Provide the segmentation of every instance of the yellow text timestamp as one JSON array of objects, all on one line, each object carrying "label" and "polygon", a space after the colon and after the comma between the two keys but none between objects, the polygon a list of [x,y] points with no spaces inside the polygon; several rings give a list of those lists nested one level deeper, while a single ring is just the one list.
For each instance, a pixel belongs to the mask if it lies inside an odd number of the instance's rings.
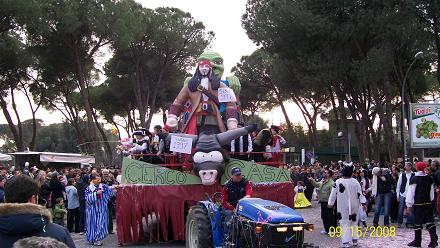
[{"label": "yellow text timestamp", "polygon": [[343,228],[340,226],[336,226],[338,227],[331,226],[329,229],[329,236],[332,238],[337,237],[335,238],[340,238],[340,237],[348,234],[352,237],[362,238],[367,237],[384,237],[382,238],[391,237],[395,237],[396,235],[396,227],[394,226],[380,226],[374,227],[376,226],[364,227],[359,226],[353,227],[354,226]]}]

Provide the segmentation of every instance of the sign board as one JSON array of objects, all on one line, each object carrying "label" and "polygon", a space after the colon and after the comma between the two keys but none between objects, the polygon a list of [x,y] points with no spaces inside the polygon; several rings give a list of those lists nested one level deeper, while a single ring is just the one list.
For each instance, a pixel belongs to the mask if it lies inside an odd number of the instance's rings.
[{"label": "sign board", "polygon": [[420,103],[411,103],[410,106],[410,130],[411,148],[440,148],[440,104]]},{"label": "sign board", "polygon": [[226,166],[225,172],[221,179],[221,185],[225,184],[225,182],[231,178],[231,170],[233,167],[237,167],[241,169],[242,175],[253,183],[282,182],[290,182],[291,180],[289,171],[285,169],[281,169],[265,165],[258,164],[248,161],[239,160],[235,159],[230,159]]},{"label": "sign board", "polygon": [[236,98],[235,94],[231,88],[218,88],[218,98],[219,102],[236,102]]},{"label": "sign board", "polygon": [[189,154],[191,154],[192,148],[192,143],[193,139],[191,138],[182,137],[176,136],[172,136],[171,138],[170,147],[170,151],[175,152]]},{"label": "sign board", "polygon": [[[187,185],[202,184],[199,177],[189,173],[185,173],[174,170],[168,169],[164,167],[127,158],[124,157],[122,167],[122,184],[129,184],[172,185]],[[233,159],[230,159],[226,166],[225,173],[220,180],[222,185],[231,178],[230,172],[233,167],[239,167],[242,171],[242,175],[253,183],[284,182],[290,182],[290,174],[288,170],[281,169],[263,165],[256,164],[252,162]]]},{"label": "sign board", "polygon": [[142,184],[165,185],[184,185],[201,184],[201,179],[197,176],[187,173],[180,172],[176,170],[168,169],[164,167],[152,164],[146,163],[141,161],[125,158],[124,157],[122,167],[122,184]]}]

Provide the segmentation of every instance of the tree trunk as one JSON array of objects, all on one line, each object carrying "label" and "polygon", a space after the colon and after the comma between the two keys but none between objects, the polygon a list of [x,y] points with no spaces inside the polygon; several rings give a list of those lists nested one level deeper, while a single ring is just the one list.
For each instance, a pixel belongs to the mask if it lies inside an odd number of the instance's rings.
[{"label": "tree trunk", "polygon": [[[433,32],[436,48],[437,63],[437,67],[436,74],[439,86],[440,86],[440,42],[438,21],[437,11],[438,13],[436,6],[432,6],[432,9],[434,10],[431,10],[433,22],[432,23]],[[435,5],[436,1],[435,1],[430,2]]]},{"label": "tree trunk", "polygon": [[331,101],[332,106],[332,110],[335,120],[336,126],[336,130],[340,130],[340,123],[338,111],[334,97],[333,91],[331,87],[329,87],[329,93]]},{"label": "tree trunk", "polygon": [[[348,132],[347,117],[345,109],[344,98],[344,94],[345,94],[341,89],[336,87],[335,90],[337,96],[338,102],[338,111],[340,115],[340,125],[342,129],[342,131],[344,135],[344,143],[343,141],[344,146],[344,150],[345,152],[348,152],[348,144],[347,144],[345,136],[348,135]],[[346,157],[346,161],[348,161],[348,153],[344,156]]]},{"label": "tree trunk", "polygon": [[156,110],[157,94],[158,96],[159,88],[161,87],[165,73],[168,67],[168,62],[165,62],[162,67],[158,78],[156,87],[154,87],[154,89],[153,93],[150,98],[151,98],[151,103],[149,107],[149,114],[146,126],[149,130],[151,123],[151,122],[153,115]]},{"label": "tree trunk", "polygon": [[90,105],[88,89],[84,73],[83,66],[81,63],[81,59],[78,52],[78,48],[75,44],[74,50],[75,60],[75,69],[76,75],[80,88],[80,92],[82,100],[85,110],[87,118],[87,127],[90,140],[90,146],[92,153],[96,151],[96,144],[94,143],[97,139],[94,120],[93,115],[93,111],[91,105]]},{"label": "tree trunk", "polygon": [[108,141],[108,139],[103,129],[99,123],[95,112],[93,112],[93,115],[96,126],[101,135],[103,142],[104,147],[106,154],[106,161],[105,159],[106,164],[107,164],[111,163],[113,156],[113,150],[112,150]]},{"label": "tree trunk", "polygon": [[277,100],[280,106],[286,121],[288,128],[289,132],[292,133],[293,133],[293,126],[288,115],[285,107],[280,93],[275,85],[271,80],[269,83],[276,96],[276,100]]},{"label": "tree trunk", "polygon": [[12,107],[16,116],[17,121],[18,133],[19,138],[21,142],[22,149],[24,150],[25,148],[23,142],[23,134],[22,125],[19,113],[18,112],[16,103],[15,99],[14,90],[11,86],[10,93],[11,93]]},{"label": "tree trunk", "polygon": [[140,65],[140,63],[139,58],[135,63],[136,70],[135,75],[135,81],[134,94],[136,101],[136,102],[140,117],[140,121],[141,127],[146,128],[147,128],[146,118],[148,105],[148,98],[149,97],[145,98],[144,82],[143,71]]},{"label": "tree trunk", "polygon": [[380,93],[376,91],[373,94],[376,104],[376,108],[378,109],[378,113],[380,120],[380,121],[383,125],[384,133],[385,146],[387,147],[389,160],[391,163],[395,158],[396,160],[396,149],[394,141],[392,126],[392,118],[390,119],[388,115],[390,104],[390,97],[385,95],[389,93],[387,91],[385,88],[390,86],[388,82],[388,85],[384,85],[385,102],[384,104],[382,101],[379,95]]},{"label": "tree trunk", "polygon": [[391,102],[392,98],[391,93],[390,94],[389,90],[391,87],[390,83],[388,78],[386,78],[384,82],[383,86],[385,97],[385,115],[384,126],[386,146],[388,149],[390,162],[397,161],[397,150],[395,141],[394,136],[394,132],[392,124],[393,118],[393,107]]},{"label": "tree trunk", "polygon": [[19,135],[16,127],[7,108],[7,104],[4,98],[0,95],[0,106],[6,119],[10,130],[13,136],[14,142],[15,142],[17,151],[24,151],[23,142]]}]

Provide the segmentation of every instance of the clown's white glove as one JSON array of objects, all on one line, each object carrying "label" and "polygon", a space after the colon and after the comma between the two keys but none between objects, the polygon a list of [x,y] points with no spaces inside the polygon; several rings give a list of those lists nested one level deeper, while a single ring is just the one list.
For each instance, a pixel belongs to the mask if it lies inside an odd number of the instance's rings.
[{"label": "clown's white glove", "polygon": [[237,128],[238,127],[238,123],[237,119],[233,118],[229,118],[227,121],[227,126],[228,130],[232,130]]},{"label": "clown's white glove", "polygon": [[167,115],[167,118],[166,125],[173,129],[176,129],[178,124],[177,116],[172,114],[168,114],[170,115]]}]

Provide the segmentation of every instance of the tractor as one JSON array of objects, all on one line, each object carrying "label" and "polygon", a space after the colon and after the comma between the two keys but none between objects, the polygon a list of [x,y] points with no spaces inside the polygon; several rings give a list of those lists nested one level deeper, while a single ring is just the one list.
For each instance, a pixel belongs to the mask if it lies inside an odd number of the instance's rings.
[{"label": "tractor", "polygon": [[[216,192],[211,199],[208,195],[206,201],[201,201],[190,208],[187,218],[185,228],[186,248],[202,248],[219,247],[230,248],[263,247],[317,247],[310,244],[304,243],[304,232],[314,230],[313,224],[305,223],[303,218],[294,210],[287,206],[273,201],[265,200],[258,198],[242,198],[237,205],[237,211],[233,216],[232,221],[228,226],[228,230],[224,230],[225,215],[218,197],[220,193]],[[225,237],[224,233],[229,233],[228,237]]]}]

